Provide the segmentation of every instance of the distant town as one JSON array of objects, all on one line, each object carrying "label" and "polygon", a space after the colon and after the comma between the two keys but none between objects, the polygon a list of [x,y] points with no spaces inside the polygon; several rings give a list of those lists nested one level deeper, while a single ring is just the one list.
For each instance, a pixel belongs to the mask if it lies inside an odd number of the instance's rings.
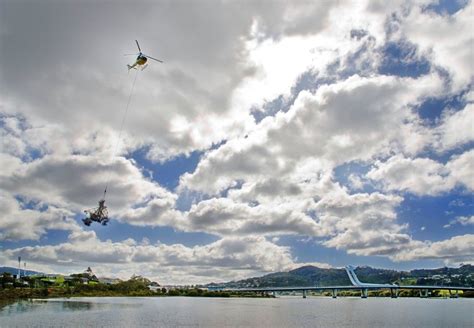
[{"label": "distant town", "polygon": [[[350,283],[344,269],[332,268],[328,269],[311,266],[304,266],[291,271],[271,273],[263,276],[222,283],[214,283],[199,285],[162,285],[158,282],[135,274],[127,280],[105,277],[98,277],[90,266],[82,272],[68,275],[56,274],[49,274],[9,267],[0,267],[0,299],[4,304],[18,299],[60,297],[95,296],[191,296],[216,297],[274,297],[274,294],[245,292],[240,293],[235,289],[244,288],[284,287],[301,286],[317,286],[344,285]],[[373,268],[366,266],[355,269],[360,278],[367,282],[374,283],[389,283],[404,286],[410,285],[433,286],[461,286],[474,287],[474,265],[463,265],[458,268],[420,269],[408,271],[399,271]],[[431,297],[449,297],[448,291],[438,290],[432,292]],[[400,297],[418,296],[413,290],[401,290]],[[371,296],[388,296],[387,291],[371,291]],[[357,291],[340,292],[339,296],[358,296]],[[474,297],[474,293],[466,291],[459,297]],[[327,295],[324,291],[313,295]],[[295,291],[282,294],[294,295]]]}]

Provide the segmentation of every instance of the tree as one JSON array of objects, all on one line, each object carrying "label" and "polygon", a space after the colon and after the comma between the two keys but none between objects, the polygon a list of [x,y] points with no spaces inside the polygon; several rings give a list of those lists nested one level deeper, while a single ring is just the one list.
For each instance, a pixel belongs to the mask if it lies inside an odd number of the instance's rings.
[{"label": "tree", "polygon": [[12,286],[13,286],[14,282],[14,278],[13,277],[10,273],[4,272],[0,278],[0,283],[2,288],[6,288]]}]

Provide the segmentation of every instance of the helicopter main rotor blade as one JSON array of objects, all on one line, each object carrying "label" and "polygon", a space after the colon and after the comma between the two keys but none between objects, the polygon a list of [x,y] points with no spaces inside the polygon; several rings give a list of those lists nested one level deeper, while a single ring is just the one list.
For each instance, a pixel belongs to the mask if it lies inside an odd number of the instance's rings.
[{"label": "helicopter main rotor blade", "polygon": [[136,56],[139,54],[124,54],[124,56]]},{"label": "helicopter main rotor blade", "polygon": [[138,48],[141,53],[141,49],[137,40],[135,40]]},{"label": "helicopter main rotor blade", "polygon": [[161,63],[163,63],[163,61],[152,57],[148,55],[144,54],[143,53],[144,56],[150,59],[157,61]]}]

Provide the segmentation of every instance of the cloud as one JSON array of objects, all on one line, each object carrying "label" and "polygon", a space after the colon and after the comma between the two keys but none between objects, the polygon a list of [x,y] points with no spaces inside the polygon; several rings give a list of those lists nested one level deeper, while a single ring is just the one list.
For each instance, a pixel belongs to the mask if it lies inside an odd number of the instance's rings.
[{"label": "cloud", "polygon": [[173,197],[156,183],[145,178],[140,170],[130,161],[123,158],[117,158],[111,162],[89,156],[73,155],[67,157],[47,156],[29,163],[23,163],[14,174],[8,177],[2,177],[2,187],[16,194],[77,210],[96,202],[102,194],[104,188],[108,181],[110,190],[115,191],[109,195],[109,202],[117,208],[123,208],[132,203],[139,202],[151,196]]},{"label": "cloud", "polygon": [[407,191],[419,195],[438,195],[451,190],[457,186],[464,186],[469,190],[473,190],[474,186],[473,180],[471,175],[472,169],[472,162],[474,159],[474,150],[469,150],[458,156],[454,156],[444,165],[428,158],[420,158],[412,159],[397,155],[392,157],[384,162],[376,162],[373,168],[368,172],[367,177],[373,180],[380,182],[384,189],[390,191],[394,190]]},{"label": "cloud", "polygon": [[216,193],[230,186],[237,180],[245,181],[257,178],[262,175],[284,174],[298,166],[299,162],[314,157],[333,166],[355,160],[367,160],[377,154],[400,148],[410,152],[416,150],[408,140],[414,130],[416,135],[417,119],[412,114],[408,106],[418,101],[429,92],[436,92],[440,81],[436,75],[418,79],[406,79],[382,76],[367,78],[354,76],[342,82],[320,87],[315,94],[304,91],[300,93],[291,109],[288,112],[264,119],[255,130],[246,137],[231,140],[221,147],[206,154],[193,174],[185,174],[181,179],[181,186],[211,194]]},{"label": "cloud", "polygon": [[[2,111],[12,114],[20,114],[37,123],[63,126],[68,138],[57,138],[56,143],[62,141],[71,142],[72,136],[85,139],[103,131],[115,131],[120,124],[119,117],[125,106],[133,77],[127,76],[125,64],[130,60],[121,54],[136,51],[134,40],[138,38],[145,52],[165,60],[164,65],[152,65],[145,74],[140,74],[125,128],[127,144],[150,145],[149,157],[154,160],[161,160],[198,149],[203,150],[252,126],[251,108],[236,107],[231,104],[240,97],[234,93],[244,79],[251,78],[256,72],[255,63],[250,57],[247,42],[252,39],[252,25],[258,23],[268,36],[299,35],[316,34],[324,28],[333,3],[322,3],[312,7],[281,3],[249,3],[245,5],[229,2],[210,2],[199,4],[178,4],[138,2],[131,8],[126,4],[111,5],[104,3],[100,5],[65,3],[58,6],[51,4],[34,4],[10,3],[2,6],[2,33],[0,42],[9,46],[2,48],[2,59],[15,58],[22,62],[21,67],[14,68],[10,60],[0,62],[2,69]],[[114,135],[103,134],[103,143],[114,144]],[[148,31],[137,36],[134,31]]]},{"label": "cloud", "polygon": [[[2,48],[4,61],[0,63],[4,70],[2,110],[10,115],[24,115],[34,126],[47,124],[54,127],[51,150],[66,149],[77,151],[74,147],[98,136],[102,144],[113,145],[133,78],[125,73],[126,58],[121,53],[135,51],[134,39],[139,38],[143,48],[166,61],[164,65],[156,65],[140,76],[125,127],[125,144],[131,147],[149,146],[149,158],[158,161],[195,150],[204,150],[221,141],[241,135],[254,128],[251,110],[281,95],[289,95],[299,76],[310,70],[322,78],[329,77],[328,69],[338,63],[340,71],[375,71],[380,56],[379,51],[385,40],[385,25],[389,13],[400,9],[401,2],[381,9],[369,2],[326,2],[317,4],[269,3],[256,2],[244,5],[230,2],[198,4],[153,4],[138,2],[131,11],[127,5],[62,4],[51,10],[52,4],[33,5],[27,9],[35,14],[25,14],[25,4],[10,3],[3,9],[1,42],[10,46]],[[350,37],[354,29],[366,31],[367,36],[359,40]],[[21,66],[13,68],[8,59],[14,56],[23,62]],[[135,30],[149,31],[139,37],[133,35]],[[131,17],[140,17],[137,23]],[[80,152],[87,152],[86,146]]]},{"label": "cloud", "polygon": [[453,265],[463,263],[472,263],[474,260],[473,253],[474,255],[474,235],[470,234],[466,234],[464,235],[456,236],[449,239],[436,242],[425,242],[424,245],[418,245],[418,247],[406,250],[403,250],[393,256],[396,261],[409,261],[425,259],[441,259],[447,264]]},{"label": "cloud", "polygon": [[348,178],[348,181],[351,188],[356,190],[358,189],[362,189],[366,183],[359,175],[354,174],[350,174]]},{"label": "cloud", "polygon": [[[252,18],[248,13],[236,10],[232,4],[214,6],[209,3],[191,6],[158,4],[151,6],[147,3],[136,3],[132,11],[127,5],[112,6],[105,4],[91,6],[85,3],[56,6],[53,15],[52,4],[34,5],[25,8],[25,4],[11,3],[3,6],[1,43],[10,45],[2,48],[2,59],[21,55],[22,66],[12,70],[10,62],[2,61],[1,66],[3,71],[1,83],[4,99],[9,101],[9,106],[2,108],[11,114],[23,114],[36,123],[58,124],[79,133],[92,135],[104,130],[116,130],[120,123],[119,117],[125,106],[131,83],[127,76],[125,64],[129,59],[121,55],[126,52],[136,51],[134,30],[149,31],[139,37],[143,48],[154,56],[164,58],[167,65],[155,65],[153,69],[139,77],[136,91],[127,120],[125,135],[142,143],[152,143],[156,146],[153,150],[156,157],[173,155],[208,146],[224,137],[222,128],[229,128],[231,120],[239,119],[232,114],[226,115],[226,104],[236,83],[252,72],[245,67],[244,39],[247,34]],[[173,129],[173,122],[179,118],[196,123],[189,126],[186,133],[179,133]],[[212,125],[208,122],[221,118],[222,126]],[[228,28],[214,28],[224,19]],[[153,124],[144,124],[150,117],[154,117]],[[102,141],[114,144],[109,137]],[[132,17],[141,17],[135,24]],[[111,18],[106,24],[103,17]],[[205,84],[201,77],[206,74]],[[196,117],[203,123],[197,123]],[[177,23],[184,21],[189,24]]]},{"label": "cloud", "polygon": [[473,81],[472,58],[472,52],[473,36],[471,32],[471,23],[473,7],[473,2],[469,1],[464,7],[453,15],[443,15],[437,14],[431,11],[423,10],[423,6],[415,6],[411,7],[408,15],[402,18],[402,22],[399,27],[399,32],[401,36],[405,37],[419,47],[419,53],[424,55],[434,64],[446,70],[450,75],[452,90],[455,93],[469,85]]},{"label": "cloud", "polygon": [[446,191],[454,187],[451,181],[448,183],[447,177],[449,173],[446,169],[444,165],[428,158],[419,158],[413,159],[405,158],[402,156],[398,155],[391,158],[384,163],[380,162],[376,163],[374,168],[369,171],[367,175],[370,179],[380,181],[386,190],[406,190],[416,194],[426,194],[431,195]]},{"label": "cloud", "polygon": [[3,255],[11,259],[21,256],[31,264],[45,265],[51,268],[60,268],[61,272],[75,270],[81,270],[88,266],[97,267],[96,271],[102,275],[114,274],[114,270],[127,278],[139,269],[142,274],[149,273],[149,277],[165,283],[184,283],[209,282],[215,279],[220,280],[224,277],[241,277],[288,269],[296,265],[287,247],[278,246],[268,241],[263,236],[231,237],[224,238],[208,245],[189,247],[179,244],[173,244],[169,245],[158,243],[154,245],[138,243],[130,238],[121,242],[103,241],[98,239],[93,231],[78,231],[71,234],[68,242],[56,245],[32,246],[6,250]]},{"label": "cloud", "polygon": [[0,190],[0,211],[2,214],[2,218],[0,221],[0,241],[11,240],[15,241],[20,240],[37,240],[46,233],[47,229],[62,230],[70,231],[80,229],[72,218],[73,213],[63,209],[52,206],[46,206],[42,204],[37,204],[31,208],[26,208],[25,204],[6,193]]},{"label": "cloud", "polygon": [[474,215],[472,216],[459,216],[452,220],[447,224],[442,227],[447,228],[448,228],[454,225],[459,224],[463,226],[474,225]]},{"label": "cloud", "polygon": [[443,150],[447,150],[464,145],[474,140],[474,130],[471,123],[474,122],[474,105],[469,102],[462,110],[455,112],[448,111],[443,118],[442,122],[436,130],[439,140],[435,143],[434,147]]},{"label": "cloud", "polygon": [[301,212],[291,204],[276,204],[273,206],[261,205],[251,206],[224,198],[214,198],[209,200],[203,201],[193,206],[187,214],[187,229],[191,231],[201,231],[223,235],[262,235],[288,234],[313,235],[321,235],[320,228],[317,223],[310,217]]},{"label": "cloud", "polygon": [[474,149],[469,150],[464,152],[460,155],[455,156],[454,155],[446,165],[447,168],[450,172],[450,178],[460,184],[465,186],[467,190],[472,191],[474,190],[474,178],[472,174],[473,170],[474,156]]},{"label": "cloud", "polygon": [[379,193],[365,194],[356,194],[350,195],[341,193],[336,196],[323,198],[314,207],[319,219],[320,224],[326,232],[327,239],[321,243],[326,246],[345,250],[351,254],[362,255],[366,256],[371,255],[389,256],[409,246],[414,242],[411,237],[406,231],[407,226],[397,223],[396,208],[402,200],[400,196],[384,195]]},{"label": "cloud", "polygon": [[125,140],[119,139],[119,131],[115,131],[111,127],[103,126],[100,130],[86,129],[81,126],[69,126],[52,123],[39,122],[31,117],[26,118],[20,114],[7,114],[4,116],[0,116],[0,134],[2,137],[0,144],[0,149],[1,153],[17,157],[27,162],[47,155],[62,156],[67,156],[71,154],[91,155],[105,158],[109,158],[123,152],[141,146],[134,141],[128,138]]}]

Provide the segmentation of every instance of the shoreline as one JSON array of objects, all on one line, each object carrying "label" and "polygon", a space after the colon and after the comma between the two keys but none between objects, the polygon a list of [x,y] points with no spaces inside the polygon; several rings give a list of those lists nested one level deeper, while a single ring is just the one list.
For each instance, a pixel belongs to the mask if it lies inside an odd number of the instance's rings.
[{"label": "shoreline", "polygon": [[[0,309],[20,301],[46,300],[53,299],[67,299],[85,297],[103,298],[108,297],[152,297],[182,297],[229,298],[287,298],[303,298],[298,295],[284,295],[276,296],[268,294],[244,293],[233,293],[222,291],[213,291],[199,294],[193,290],[188,291],[182,290],[170,294],[166,293],[157,293],[149,290],[137,292],[124,293],[116,292],[86,292],[68,293],[66,289],[60,288],[39,289],[31,288],[16,288],[14,289],[6,289],[0,290]],[[309,294],[306,298],[329,298],[332,296],[325,294]],[[431,299],[446,299],[451,297],[439,294],[427,297]],[[349,298],[360,297],[360,295],[354,294],[347,294],[345,295],[338,295],[338,298]],[[370,298],[390,298],[389,296],[383,295],[370,295]],[[419,296],[409,295],[405,295],[398,298],[419,298]],[[460,298],[472,298],[470,297],[464,297],[460,295]]]},{"label": "shoreline", "polygon": [[271,295],[266,295],[246,293],[233,293],[222,291],[206,291],[198,292],[195,290],[172,290],[168,293],[155,292],[150,290],[142,290],[126,292],[112,291],[76,291],[72,288],[12,288],[10,289],[0,289],[0,309],[8,305],[21,300],[45,299],[66,298],[64,299],[83,297],[181,297],[232,298],[275,298]]}]

